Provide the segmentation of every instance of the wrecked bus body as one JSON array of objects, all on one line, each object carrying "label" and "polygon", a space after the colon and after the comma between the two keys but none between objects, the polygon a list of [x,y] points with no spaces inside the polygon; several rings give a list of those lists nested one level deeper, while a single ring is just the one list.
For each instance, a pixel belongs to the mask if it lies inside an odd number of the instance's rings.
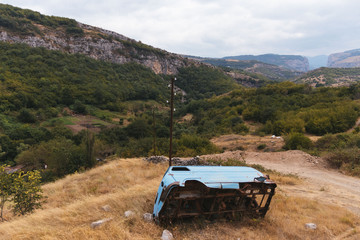
[{"label": "wrecked bus body", "polygon": [[223,218],[237,220],[244,216],[248,216],[253,218],[264,217],[269,208],[270,203],[272,198],[275,193],[276,184],[260,172],[250,167],[226,166],[170,166],[166,172],[161,182],[156,195],[153,216],[156,223],[172,223],[179,219],[201,216],[207,219],[212,220],[218,218]]}]

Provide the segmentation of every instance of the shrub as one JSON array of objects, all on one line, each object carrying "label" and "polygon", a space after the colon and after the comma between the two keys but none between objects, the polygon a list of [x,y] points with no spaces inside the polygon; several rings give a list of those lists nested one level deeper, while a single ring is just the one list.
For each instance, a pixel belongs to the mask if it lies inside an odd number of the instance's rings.
[{"label": "shrub", "polygon": [[198,155],[215,153],[219,151],[216,146],[207,139],[195,135],[183,134],[180,139],[175,141],[174,151],[175,150],[177,155],[186,156],[191,156]]},{"label": "shrub", "polygon": [[343,165],[348,164],[355,166],[355,165],[360,166],[360,149],[356,148],[348,148],[344,149],[339,149],[332,152],[328,154],[325,158],[330,164],[332,167],[337,168],[341,168]]},{"label": "shrub", "polygon": [[313,146],[312,142],[309,138],[305,136],[301,133],[292,133],[285,137],[285,142],[284,149],[288,150],[305,149],[309,149]]},{"label": "shrub", "polygon": [[18,116],[18,120],[24,123],[35,123],[36,121],[36,117],[30,112],[31,111],[25,108],[24,108],[22,109],[21,109]]},{"label": "shrub", "polygon": [[31,171],[24,173],[23,171],[12,173],[7,172],[5,164],[0,167],[0,208],[1,212],[0,217],[3,221],[3,210],[5,202],[11,201],[12,203],[13,211],[15,215],[24,215],[32,212],[36,209],[41,207],[42,201],[43,195],[42,197],[41,180],[40,171]]},{"label": "shrub", "polygon": [[150,126],[145,119],[137,119],[127,126],[126,131],[128,135],[128,136],[133,137],[138,139],[151,136],[152,135]]},{"label": "shrub", "polygon": [[259,150],[262,150],[266,148],[268,146],[265,144],[261,144],[257,146],[258,151]]},{"label": "shrub", "polygon": [[16,158],[16,162],[25,166],[27,170],[42,169],[47,165],[47,171],[51,171],[53,175],[57,177],[61,177],[67,174],[72,173],[82,167],[86,166],[85,146],[81,145],[77,146],[70,140],[63,137],[54,139],[47,142],[41,142],[40,144],[20,153]]},{"label": "shrub", "polygon": [[76,100],[73,106],[73,110],[77,113],[82,114],[87,114],[87,112],[88,112],[86,107],[81,101],[77,100]]},{"label": "shrub", "polygon": [[42,194],[41,183],[41,179],[40,172],[35,170],[36,171],[31,171],[26,173],[22,172],[17,173],[14,178],[13,183],[13,211],[15,215],[24,215],[32,212],[36,209],[41,207],[41,199],[43,198]]}]

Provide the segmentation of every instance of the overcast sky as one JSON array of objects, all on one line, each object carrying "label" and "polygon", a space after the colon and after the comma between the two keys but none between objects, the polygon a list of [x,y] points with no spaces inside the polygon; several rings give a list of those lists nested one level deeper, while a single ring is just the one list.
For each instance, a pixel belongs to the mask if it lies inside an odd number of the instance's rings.
[{"label": "overcast sky", "polygon": [[144,43],[176,53],[208,57],[218,57],[249,54],[255,55],[268,53],[285,54],[297,54],[305,56],[311,56],[341,52],[347,50],[360,48],[360,0],[355,0],[0,0],[0,2],[23,8],[31,9],[47,15],[61,16],[72,18],[80,22],[114,31]]}]

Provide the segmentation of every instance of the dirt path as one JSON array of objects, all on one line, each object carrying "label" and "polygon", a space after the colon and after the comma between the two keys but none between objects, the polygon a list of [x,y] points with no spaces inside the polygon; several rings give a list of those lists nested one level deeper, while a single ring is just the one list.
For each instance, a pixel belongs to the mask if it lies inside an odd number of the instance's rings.
[{"label": "dirt path", "polygon": [[346,132],[350,133],[353,132],[357,126],[358,127],[360,124],[360,117],[359,117],[356,122],[354,126]]},{"label": "dirt path", "polygon": [[300,178],[304,179],[302,184],[292,186],[288,185],[279,185],[277,191],[283,192],[285,194],[299,196],[313,199],[319,202],[324,202],[347,208],[352,212],[360,216],[360,179],[344,175],[334,170],[328,168],[324,160],[310,155],[301,151],[271,152],[254,152],[234,151],[210,156],[203,156],[210,158],[219,158],[224,159],[228,158],[243,159],[249,164],[259,164],[269,169],[275,170],[282,173],[290,173],[298,175]]}]

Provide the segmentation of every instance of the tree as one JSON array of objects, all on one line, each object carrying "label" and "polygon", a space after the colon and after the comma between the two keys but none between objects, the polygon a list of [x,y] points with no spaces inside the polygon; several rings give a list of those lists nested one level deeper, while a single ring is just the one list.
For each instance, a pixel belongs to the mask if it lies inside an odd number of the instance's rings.
[{"label": "tree", "polygon": [[1,167],[0,165],[0,212],[0,217],[2,221],[4,220],[3,217],[3,210],[5,203],[9,201],[11,197],[12,193],[12,188],[13,176],[12,174],[8,174],[5,169],[6,167],[6,165],[2,165]]},{"label": "tree", "polygon": [[94,146],[95,138],[93,134],[88,130],[87,131],[85,137],[85,146],[86,152],[85,157],[86,155],[85,159],[87,167],[91,167],[95,166],[96,162],[94,155]]},{"label": "tree", "polygon": [[291,133],[285,137],[285,142],[284,149],[288,150],[305,149],[310,149],[313,145],[311,140],[307,137],[301,133],[295,132]]},{"label": "tree", "polygon": [[21,171],[14,176],[13,181],[12,187],[13,201],[13,211],[15,215],[24,215],[32,212],[36,209],[41,207],[42,202],[40,201],[43,199],[41,185],[41,177],[39,171],[35,170],[36,171],[30,171],[26,173]]},{"label": "tree", "polygon": [[22,171],[13,173],[6,170],[7,165],[2,165],[0,168],[0,216],[1,220],[4,220],[3,215],[3,210],[6,202],[11,202],[14,204],[12,205],[14,214],[24,215],[32,212],[37,208],[41,207],[43,196],[42,197],[41,180],[40,171],[30,171],[26,173]]},{"label": "tree", "polygon": [[21,109],[18,116],[18,120],[24,123],[34,123],[36,122],[36,118],[28,109],[24,108],[22,109]]}]

